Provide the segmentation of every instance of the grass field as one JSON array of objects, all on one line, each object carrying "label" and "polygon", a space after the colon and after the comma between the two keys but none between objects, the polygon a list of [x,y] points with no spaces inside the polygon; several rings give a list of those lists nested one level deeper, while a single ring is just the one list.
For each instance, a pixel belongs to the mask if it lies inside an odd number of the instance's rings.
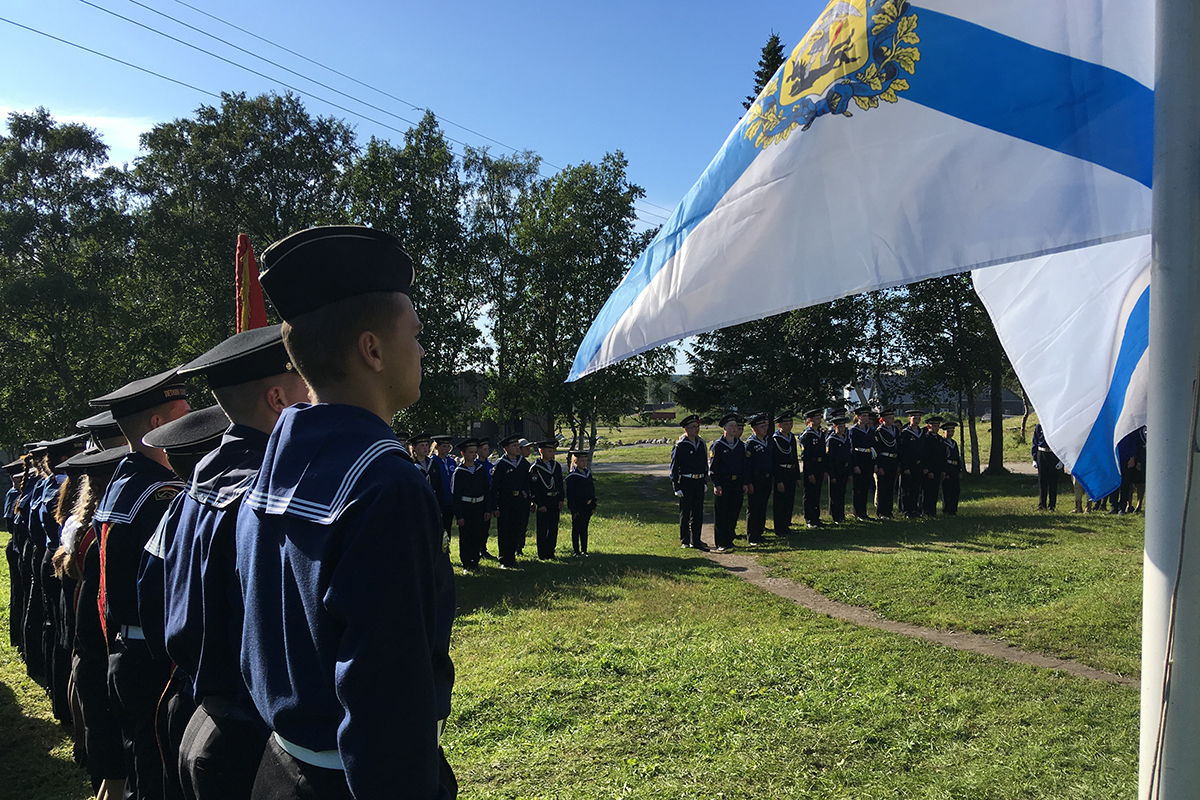
[{"label": "grass field", "polygon": [[[466,798],[1117,798],[1135,794],[1138,696],[1135,690],[969,654],[821,617],[741,581],[693,550],[679,550],[673,498],[664,479],[609,474],[598,476],[599,514],[592,524],[591,558],[523,562],[516,573],[490,569],[458,579],[459,609],[452,646],[457,672],[453,712],[444,742]],[[1134,600],[1141,570],[1127,568],[1126,550],[1140,550],[1140,518],[1038,516],[1018,478],[971,483],[960,518],[850,526],[761,551],[761,559],[774,573],[809,580],[835,597],[879,608],[888,616],[942,626],[993,631],[1031,646],[1105,665],[1136,661],[1136,613],[1106,615],[1096,610],[1106,595]],[[5,645],[0,650],[0,786],[36,800],[87,797],[87,789],[42,701]],[[558,552],[569,551],[569,526],[563,525]]]}]

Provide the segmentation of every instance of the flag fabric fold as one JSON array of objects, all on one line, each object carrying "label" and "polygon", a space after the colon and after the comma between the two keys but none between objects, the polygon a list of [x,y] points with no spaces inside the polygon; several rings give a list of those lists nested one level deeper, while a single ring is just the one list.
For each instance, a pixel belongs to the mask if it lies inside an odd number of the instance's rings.
[{"label": "flag fabric fold", "polygon": [[236,297],[235,320],[235,333],[267,326],[267,322],[264,299],[259,278],[259,272],[253,249],[247,234],[238,234],[235,256],[235,287]]},{"label": "flag fabric fold", "polygon": [[973,271],[973,282],[1015,370],[1036,409],[1051,448],[1094,500],[1117,490],[1121,482],[1116,450],[1122,437],[1146,424],[1148,380],[1150,235],[1143,235],[1054,255]]},{"label": "flag fabric fold", "polygon": [[570,381],[651,348],[689,336],[856,293],[989,266],[1030,261],[1149,233],[1153,108],[1153,7],[1149,0],[1074,0],[1070,4],[1025,0],[1004,4],[929,0],[917,6],[897,0],[833,0],[728,137],[719,152],[606,303],[586,335],[573,364]]}]

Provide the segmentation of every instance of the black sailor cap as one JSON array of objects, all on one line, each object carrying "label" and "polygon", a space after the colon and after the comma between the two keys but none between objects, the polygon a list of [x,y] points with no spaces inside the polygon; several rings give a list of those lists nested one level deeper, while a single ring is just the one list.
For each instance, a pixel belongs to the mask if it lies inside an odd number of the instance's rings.
[{"label": "black sailor cap", "polygon": [[520,434],[512,434],[499,440],[498,447],[503,448],[510,444],[519,443],[522,438]]},{"label": "black sailor cap", "polygon": [[219,406],[214,406],[197,411],[194,411],[150,431],[143,437],[142,442],[146,446],[164,450],[173,455],[203,455],[216,448],[221,438],[230,425],[228,418]]},{"label": "black sailor cap", "polygon": [[105,439],[123,435],[114,418],[111,410],[107,409],[96,414],[76,422],[76,427],[87,431],[97,439]]},{"label": "black sailor cap", "polygon": [[133,381],[108,394],[89,400],[90,405],[110,409],[114,418],[118,420],[173,400],[187,398],[187,391],[183,381],[178,379],[176,367],[152,376]]},{"label": "black sailor cap", "polygon": [[696,414],[690,414],[681,419],[679,422],[680,427],[686,427],[691,424],[700,422],[700,417]]},{"label": "black sailor cap", "polygon": [[408,441],[410,445],[414,445],[428,442],[432,442],[433,438],[432,434],[428,432],[422,432],[409,438]]},{"label": "black sailor cap", "polygon": [[19,458],[2,466],[3,470],[10,475],[17,475],[24,471],[25,467],[25,459]]},{"label": "black sailor cap", "polygon": [[114,465],[132,451],[128,445],[100,450],[90,450],[73,457],[70,461],[72,466],[83,470],[94,469]]},{"label": "black sailor cap", "polygon": [[212,390],[245,383],[259,379],[295,371],[282,340],[282,324],[247,330],[230,337],[178,369],[178,375],[204,374]]},{"label": "black sailor cap", "polygon": [[270,245],[261,255],[264,270],[260,276],[262,287],[284,320],[292,320],[299,316],[343,299],[372,292],[393,291],[408,294],[415,275],[412,260],[394,235],[362,226],[324,226],[310,228],[294,233]]}]

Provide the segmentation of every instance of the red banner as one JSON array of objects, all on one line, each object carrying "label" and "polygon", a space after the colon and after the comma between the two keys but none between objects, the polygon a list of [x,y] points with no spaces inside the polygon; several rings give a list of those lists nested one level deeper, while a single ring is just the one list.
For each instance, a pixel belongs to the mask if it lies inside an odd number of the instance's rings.
[{"label": "red banner", "polygon": [[236,313],[236,334],[251,329],[265,327],[267,322],[264,300],[259,279],[259,272],[253,249],[247,234],[238,234],[235,263]]}]

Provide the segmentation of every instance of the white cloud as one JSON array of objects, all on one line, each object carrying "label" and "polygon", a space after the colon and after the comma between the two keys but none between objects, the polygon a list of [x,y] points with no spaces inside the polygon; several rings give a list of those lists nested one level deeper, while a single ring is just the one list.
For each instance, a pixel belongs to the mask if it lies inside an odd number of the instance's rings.
[{"label": "white cloud", "polygon": [[[95,129],[99,132],[103,141],[109,148],[109,159],[112,164],[119,165],[132,162],[139,154],[139,135],[148,131],[158,122],[149,118],[137,117],[118,117],[83,114],[51,113],[57,123],[80,123]],[[0,118],[6,122],[8,114],[14,110],[26,113],[34,109],[17,109],[7,106],[0,105]],[[7,132],[6,123],[2,131]]]}]

